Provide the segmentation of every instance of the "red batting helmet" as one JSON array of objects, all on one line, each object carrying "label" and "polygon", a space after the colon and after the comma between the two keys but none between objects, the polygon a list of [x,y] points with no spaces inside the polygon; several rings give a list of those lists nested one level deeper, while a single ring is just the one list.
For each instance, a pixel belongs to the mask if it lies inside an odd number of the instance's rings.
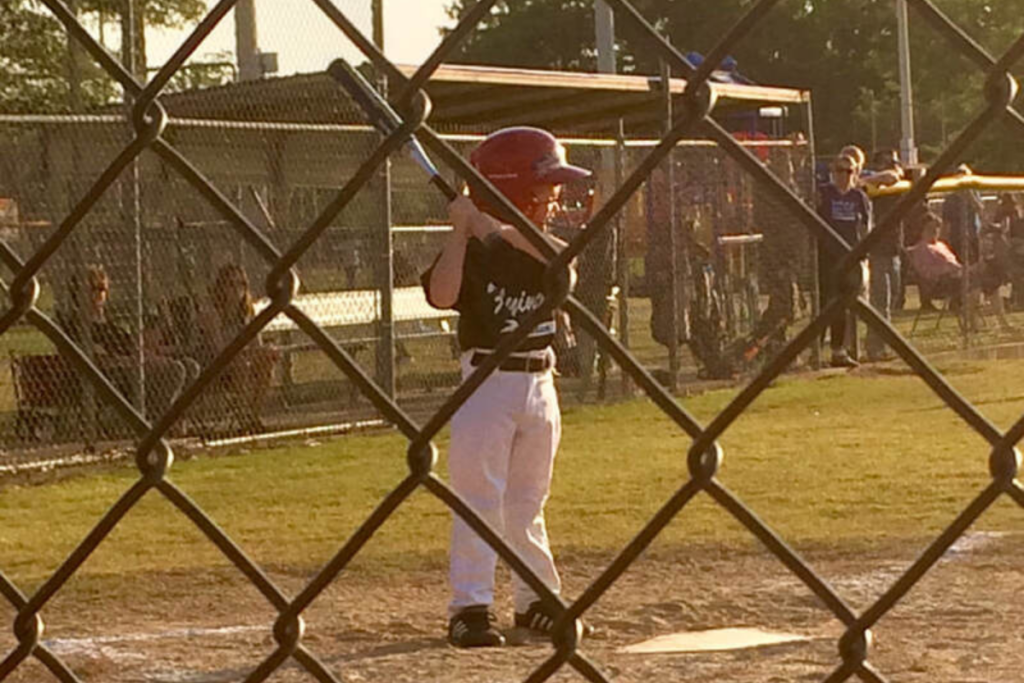
[{"label": "red batting helmet", "polygon": [[[521,212],[528,213],[536,202],[532,189],[540,185],[558,185],[587,178],[591,175],[590,171],[567,163],[565,149],[552,134],[542,129],[530,127],[513,127],[499,130],[491,134],[471,153],[470,163],[512,202]],[[477,205],[486,210],[486,204],[471,188],[470,195]]]}]

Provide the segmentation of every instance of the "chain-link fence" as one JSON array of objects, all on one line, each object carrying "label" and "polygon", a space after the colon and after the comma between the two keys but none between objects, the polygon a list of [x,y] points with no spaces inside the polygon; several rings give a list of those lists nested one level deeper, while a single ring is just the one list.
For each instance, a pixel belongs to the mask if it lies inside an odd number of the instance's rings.
[{"label": "chain-link fence", "polygon": [[[775,234],[786,227],[785,212],[766,197],[758,199],[755,185],[710,141],[681,141],[675,155],[676,175],[656,174],[626,213],[614,244],[598,258],[581,261],[588,308],[612,327],[637,330],[622,340],[649,367],[662,368],[666,385],[697,374],[724,379],[750,370],[797,319],[794,313],[778,316],[780,300],[768,293],[780,263],[801,270],[802,293],[810,293],[806,233]],[[102,315],[108,335],[89,340],[122,393],[138,408],[152,404],[158,412],[212,360],[237,327],[268,304],[263,286],[269,267],[224,220],[160,159],[145,159],[136,177],[119,179],[85,221],[39,272],[45,294],[38,305],[79,341],[90,328],[80,317]],[[444,203],[409,159],[397,157],[391,169],[389,239],[379,238],[386,220],[380,189],[366,188],[326,229],[314,248],[298,260],[304,286],[297,303],[405,406],[421,411],[436,407],[459,381],[454,316],[435,311],[422,299],[419,280],[449,232]],[[210,168],[212,183],[275,242],[294,243],[330,201],[342,177],[376,136],[364,127],[174,119],[166,134],[202,168]],[[175,435],[213,442],[338,429],[377,418],[372,408],[296,325],[282,314],[271,323],[245,355],[175,430]],[[1,182],[17,200],[19,218],[5,230],[16,253],[30,254],[51,235],[70,194],[125,142],[124,122],[116,116],[72,117],[6,117]],[[23,323],[15,328],[4,359],[6,445],[23,456],[113,444],[125,436],[81,388],[69,366],[38,331]],[[656,143],[648,140],[569,139],[570,156],[576,163],[600,169],[603,152],[619,150],[612,161],[621,177]],[[609,374],[620,374],[607,358],[574,346],[563,350],[562,377],[583,382],[599,375],[604,397]],[[751,147],[793,176],[811,164],[808,144],[777,141]],[[559,233],[568,240],[576,235],[594,198],[566,196]],[[647,272],[677,283],[677,344],[670,344],[670,286],[648,281]],[[665,261],[668,225],[674,225],[680,258],[674,270]],[[482,134],[442,136],[465,156]],[[800,302],[804,319],[810,314],[810,298],[787,294],[791,312]],[[107,289],[100,311],[91,311],[91,287]],[[669,193],[675,196],[673,220],[663,207]],[[382,298],[391,299],[391,317],[383,316]],[[801,197],[811,196],[805,173]],[[769,275],[762,297],[761,270]],[[390,325],[393,345],[381,332]]]},{"label": "chain-link fence", "polygon": [[[639,250],[642,255],[629,275],[629,293],[649,302],[649,321],[641,314],[655,348],[644,351],[641,337],[631,349],[647,366],[666,369],[666,385],[677,386],[681,370],[691,379],[693,371],[706,378],[726,379],[749,373],[780,351],[788,336],[796,333],[813,315],[816,304],[812,244],[806,232],[794,227],[784,208],[740,169],[717,145],[700,140],[679,144],[666,164],[656,169],[645,187]],[[813,206],[813,157],[807,142],[796,138],[746,146],[803,201]],[[638,144],[629,148],[638,157],[650,150]],[[810,349],[805,366],[817,361],[816,349]]]},{"label": "chain-link fence", "polygon": [[[0,573],[0,591],[18,613],[13,626],[19,645],[0,662],[0,679],[34,656],[61,681],[81,680],[43,641],[42,610],[143,496],[159,493],[186,515],[279,612],[273,631],[276,646],[245,679],[266,680],[290,658],[321,682],[338,680],[304,641],[303,613],[412,493],[423,487],[467,522],[556,614],[552,654],[527,679],[545,681],[567,665],[592,682],[609,680],[586,651],[578,621],[698,493],[705,492],[767,547],[842,622],[841,661],[826,680],[887,680],[872,664],[870,630],[924,575],[973,522],[1003,494],[1024,505],[1015,445],[1024,433],[1024,418],[1004,432],[996,428],[938,374],[891,323],[864,299],[861,261],[927,195],[931,186],[991,123],[1007,117],[1019,132],[1024,120],[1011,106],[1017,87],[1008,70],[1024,51],[1024,35],[998,60],[991,58],[925,0],[909,2],[941,35],[988,74],[985,106],[866,238],[851,246],[813,211],[809,150],[797,141],[751,150],[714,119],[713,67],[779,3],[766,0],[751,5],[698,68],[691,64],[624,0],[607,0],[622,21],[644,38],[643,44],[689,80],[681,106],[657,144],[620,147],[617,181],[602,191],[594,215],[560,252],[520,216],[514,225],[549,261],[545,302],[453,391],[451,319],[401,313],[418,304],[401,299],[444,231],[438,197],[388,191],[401,172],[385,162],[415,132],[433,155],[491,203],[512,209],[427,122],[423,85],[433,69],[496,3],[481,0],[412,78],[397,70],[329,0],[313,0],[387,78],[404,123],[385,137],[371,132],[300,140],[290,185],[278,183],[289,156],[263,157],[233,135],[271,135],[257,126],[175,127],[160,99],[161,90],[197,44],[237,2],[221,0],[167,65],[144,86],[98,45],[61,0],[42,0],[79,44],[125,89],[130,110],[127,121],[9,123],[6,139],[46,161],[6,172],[27,197],[28,224],[4,232],[0,245],[9,303],[0,321],[0,337],[14,353],[15,398],[75,410],[75,428],[132,438],[140,476],[52,576],[28,596]],[[856,312],[991,448],[991,481],[881,597],[859,612],[716,477],[724,453],[716,441],[775,378],[814,345],[828,324],[848,309]],[[688,477],[644,528],[573,603],[555,594],[497,532],[435,473],[435,437],[470,395],[556,306],[569,311],[577,328],[689,436]],[[181,429],[213,429],[232,419],[243,429],[261,429],[267,402],[322,401],[335,411],[340,400],[365,404],[407,437],[409,474],[294,599],[285,594],[171,479],[171,436]],[[711,376],[732,371],[731,363],[758,361],[755,376],[707,426],[680,405],[668,388],[678,380],[684,349]],[[608,314],[615,293],[586,288],[588,255],[596,251],[598,270],[615,265],[628,287],[647,287],[651,314],[635,311],[633,290],[617,302],[623,318]],[[808,236],[842,254],[828,273],[833,296],[817,302],[813,251]],[[646,250],[609,237],[615,220],[628,221],[628,202],[642,202]],[[651,362],[666,360],[667,379],[654,377],[607,328],[612,325],[639,351],[634,332],[649,327]],[[417,424],[407,397],[430,390],[441,393],[442,403]],[[581,259],[581,300],[568,291],[566,269]],[[408,215],[438,217],[414,228],[400,228]],[[704,138],[714,146],[680,145],[680,140]],[[276,134],[269,146],[290,144]],[[147,350],[175,346],[156,357]],[[340,172],[343,157],[355,171]],[[655,281],[667,269],[668,285]]]}]

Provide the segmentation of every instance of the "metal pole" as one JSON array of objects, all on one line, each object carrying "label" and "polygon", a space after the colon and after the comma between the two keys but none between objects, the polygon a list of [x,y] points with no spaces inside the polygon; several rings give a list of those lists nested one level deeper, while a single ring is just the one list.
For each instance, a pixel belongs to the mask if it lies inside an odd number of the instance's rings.
[{"label": "metal pole", "polygon": [[[68,309],[69,316],[78,322],[83,332],[81,342],[86,355],[95,362],[95,344],[92,336],[91,313],[87,295],[83,294],[85,286],[85,266],[90,260],[87,255],[88,237],[83,238],[81,229],[74,233],[71,243],[71,265],[69,270],[75,276],[65,278],[61,284],[54,283],[54,289],[77,282],[78,291],[65,293],[70,295],[69,306],[77,299],[79,304]],[[56,175],[67,171],[56,171],[62,167],[55,157],[61,155],[55,140],[53,147],[44,142],[44,168],[48,169],[46,176],[48,181],[47,194],[55,208],[64,204],[72,207],[77,191],[76,178],[63,179]],[[98,436],[98,409],[93,384],[78,377],[78,384],[81,389],[82,435],[86,448],[93,448]],[[68,40],[68,63],[69,107],[72,113],[79,114],[85,110],[81,99],[81,82],[82,46],[69,35]],[[83,163],[79,139],[72,129],[70,142],[73,168],[81,168]],[[78,17],[78,0],[71,0],[68,4],[69,10]],[[45,141],[50,139],[45,126],[42,133]],[[57,140],[63,138],[58,129]]]},{"label": "metal pole", "polygon": [[[675,148],[666,157],[667,166],[665,170],[666,182],[665,196],[660,200],[667,201],[669,223],[667,233],[667,242],[664,246],[669,255],[670,282],[669,295],[670,316],[668,353],[669,353],[669,389],[674,392],[678,386],[679,363],[679,315],[678,304],[680,284],[678,270],[676,241],[678,218],[676,209],[675,158]],[[661,61],[661,78],[663,90],[663,108],[665,116],[665,130],[669,133],[673,124],[673,115],[671,85],[671,71],[667,62]]]},{"label": "metal pole", "polygon": [[597,68],[600,73],[616,73],[615,43],[614,14],[610,6],[603,0],[595,0],[594,6],[595,18],[595,39],[597,50]]},{"label": "metal pole", "polygon": [[906,0],[897,0],[896,6],[901,107],[901,136],[900,151],[902,163],[905,167],[918,166],[918,151],[915,144],[913,99],[912,94],[908,12]]},{"label": "metal pole", "polygon": [[374,43],[383,53],[385,44],[384,9],[383,10],[384,0],[372,0],[372,25]]},{"label": "metal pole", "polygon": [[[380,329],[377,356],[377,378],[379,384],[389,397],[394,398],[396,394],[395,357],[395,333],[393,304],[394,272],[394,243],[392,229],[392,210],[391,197],[392,189],[390,158],[382,166],[380,177],[380,231],[379,252],[376,259],[378,266],[376,270],[377,286],[380,292]],[[383,0],[373,0],[373,37],[375,45],[384,53],[384,37]],[[386,77],[381,76],[378,82],[379,91],[386,97],[388,84]]]},{"label": "metal pole", "polygon": [[[614,13],[604,0],[595,0],[594,8],[595,14],[595,38],[598,71],[602,73],[616,73],[616,61],[614,49]],[[621,225],[617,218],[611,239],[610,250],[603,250],[609,257],[612,262],[601,268],[602,273],[612,272],[612,277],[601,284],[606,294],[610,295],[610,285],[618,280],[616,270],[618,263],[617,251],[618,235]],[[600,181],[602,185],[614,182],[616,175],[615,149],[602,149],[600,153],[601,161]],[[598,367],[599,379],[598,400],[604,400],[609,364],[607,354],[595,344],[595,350],[598,355]],[[608,312],[613,304],[610,296],[606,299],[604,311]],[[607,317],[605,322],[611,327],[615,324],[611,317]],[[603,192],[602,196],[610,196],[612,192]]]},{"label": "metal pole", "polygon": [[[121,183],[122,193],[122,214],[126,229],[131,231],[134,263],[132,274],[134,289],[134,313],[136,333],[135,346],[135,358],[136,372],[133,378],[137,409],[145,416],[147,393],[144,348],[144,317],[143,313],[141,223],[140,216],[139,165],[137,160],[132,160]],[[138,62],[137,46],[135,4],[133,0],[123,0],[122,30],[124,38],[122,42],[122,58],[124,67],[131,73],[135,73]],[[126,120],[130,120],[134,99],[126,89],[123,98]]]},{"label": "metal pole", "polygon": [[246,81],[259,80],[263,75],[259,57],[255,0],[239,0],[234,9],[237,60],[238,64],[238,77],[240,81]]},{"label": "metal pole", "polygon": [[[626,239],[627,222],[625,210],[619,213],[616,219],[617,253],[617,279],[619,286],[619,303],[618,307],[619,319],[619,340],[625,348],[630,349],[629,320],[630,273]],[[625,178],[626,158],[625,135],[624,121],[620,118],[618,123],[617,142],[615,149],[615,179],[616,187],[621,186]],[[632,396],[631,376],[625,372],[621,372],[621,388],[623,396]]]},{"label": "metal pole", "polygon": [[[807,139],[809,159],[809,172],[807,194],[809,207],[812,211],[818,205],[817,194],[816,171],[816,153],[811,94],[808,90],[805,94],[805,105],[803,109],[806,119]],[[812,320],[818,316],[821,304],[820,297],[818,263],[818,242],[812,234],[806,234],[805,248],[809,250],[808,259],[810,270],[811,316]],[[813,368],[818,369],[822,367],[822,340],[821,335],[816,335],[810,347],[811,352],[810,363]]]}]

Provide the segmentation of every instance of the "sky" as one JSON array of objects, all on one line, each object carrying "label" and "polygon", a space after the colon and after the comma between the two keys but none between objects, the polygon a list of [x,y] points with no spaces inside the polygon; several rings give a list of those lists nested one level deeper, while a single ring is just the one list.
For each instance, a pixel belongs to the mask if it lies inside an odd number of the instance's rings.
[{"label": "sky", "polygon": [[[341,56],[351,59],[360,53],[311,0],[256,0],[258,44],[261,51],[278,53],[279,75],[321,71],[334,59]],[[443,8],[452,0],[384,0],[385,52],[394,62],[417,64],[423,61],[440,42],[439,27],[452,25]],[[150,67],[164,63],[194,27],[189,26],[185,31],[147,32],[147,56]],[[196,51],[195,58],[202,60],[206,54],[234,50],[234,13],[229,13]],[[370,0],[334,0],[336,6],[368,36],[372,38]]]}]

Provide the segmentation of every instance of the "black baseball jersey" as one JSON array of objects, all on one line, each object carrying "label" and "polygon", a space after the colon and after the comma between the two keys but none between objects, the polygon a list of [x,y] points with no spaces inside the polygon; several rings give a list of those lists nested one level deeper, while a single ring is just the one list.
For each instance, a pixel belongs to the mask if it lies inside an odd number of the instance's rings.
[{"label": "black baseball jersey", "polygon": [[[546,266],[527,253],[514,247],[496,234],[484,242],[474,238],[468,239],[464,261],[462,284],[457,302],[453,308],[460,313],[458,325],[458,341],[463,350],[474,348],[491,349],[496,347],[502,336],[516,331],[524,320],[544,303],[543,280]],[[522,351],[542,350],[550,345],[555,333],[554,313],[550,313],[539,323],[517,350]],[[433,265],[422,277],[423,286],[430,301],[429,283]]]}]

